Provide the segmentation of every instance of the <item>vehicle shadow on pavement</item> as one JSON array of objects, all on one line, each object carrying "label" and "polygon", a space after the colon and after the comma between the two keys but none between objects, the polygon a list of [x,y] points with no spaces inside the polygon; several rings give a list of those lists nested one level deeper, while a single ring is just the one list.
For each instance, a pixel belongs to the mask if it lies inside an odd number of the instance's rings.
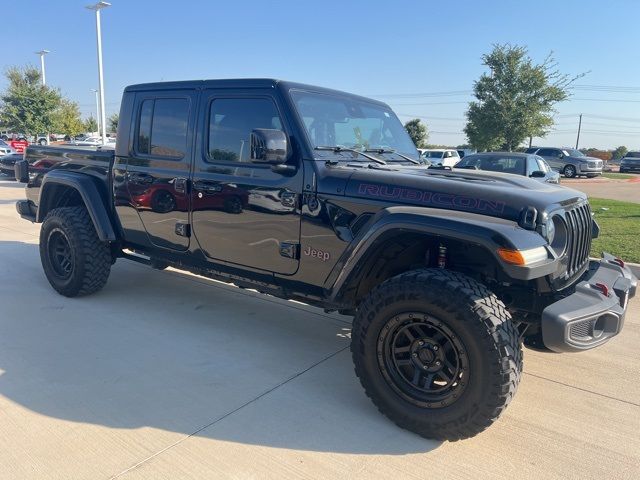
[{"label": "vehicle shadow on pavement", "polygon": [[90,297],[69,299],[56,294],[43,276],[37,245],[3,240],[0,244],[0,300],[0,410],[7,400],[42,415],[72,422],[100,425],[116,429],[139,429],[142,437],[149,427],[203,438],[288,449],[345,453],[395,455],[430,451],[442,443],[426,440],[399,428],[382,416],[366,396],[354,374],[348,347],[350,326],[345,317],[328,315],[310,307],[265,296],[174,271],[161,272],[119,259],[104,290]]}]

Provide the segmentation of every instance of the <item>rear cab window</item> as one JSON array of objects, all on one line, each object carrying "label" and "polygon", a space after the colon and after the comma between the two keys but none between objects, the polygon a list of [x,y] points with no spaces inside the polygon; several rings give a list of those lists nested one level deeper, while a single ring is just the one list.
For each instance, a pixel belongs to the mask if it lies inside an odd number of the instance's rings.
[{"label": "rear cab window", "polygon": [[157,98],[143,100],[140,109],[136,147],[137,153],[140,154],[179,160],[185,156],[187,141],[187,130],[189,114],[189,100],[185,98]]}]

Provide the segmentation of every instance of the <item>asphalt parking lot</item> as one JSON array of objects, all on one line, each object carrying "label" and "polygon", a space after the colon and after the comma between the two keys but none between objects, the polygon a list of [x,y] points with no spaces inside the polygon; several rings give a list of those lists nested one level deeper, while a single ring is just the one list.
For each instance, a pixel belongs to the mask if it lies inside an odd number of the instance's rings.
[{"label": "asphalt parking lot", "polygon": [[586,353],[557,355],[525,351],[525,374],[516,397],[498,423],[478,437],[453,444],[426,440],[400,429],[381,416],[365,396],[353,372],[349,349],[349,319],[300,304],[271,298],[176,271],[155,271],[127,261],[116,262],[106,289],[93,296],[74,300],[61,297],[50,288],[43,274],[38,255],[38,227],[18,218],[13,203],[24,195],[20,184],[0,179],[0,479],[215,478],[430,478],[564,478],[589,479],[640,478],[640,300],[632,301],[623,333],[601,348]]}]

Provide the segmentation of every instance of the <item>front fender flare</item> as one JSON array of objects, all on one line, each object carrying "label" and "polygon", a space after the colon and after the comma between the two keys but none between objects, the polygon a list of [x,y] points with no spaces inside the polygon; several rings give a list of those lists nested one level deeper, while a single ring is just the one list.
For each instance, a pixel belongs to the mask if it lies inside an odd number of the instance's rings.
[{"label": "front fender flare", "polygon": [[74,189],[78,192],[87,210],[96,230],[98,237],[101,241],[115,241],[117,238],[108,212],[103,198],[100,193],[99,188],[94,179],[87,175],[79,173],[59,170],[52,170],[45,175],[42,181],[36,217],[36,223],[41,223],[50,209],[53,199],[52,193],[53,191],[52,186],[61,185]]},{"label": "front fender flare", "polygon": [[361,231],[344,252],[327,278],[324,287],[331,292],[331,300],[337,303],[345,287],[349,285],[351,280],[359,275],[369,253],[375,251],[376,246],[395,235],[411,232],[447,239],[453,239],[485,248],[490,253],[507,276],[520,280],[528,280],[545,276],[556,271],[558,261],[555,257],[534,266],[518,266],[505,263],[497,254],[497,248],[525,250],[548,245],[538,233],[519,227],[515,222],[466,212],[449,211],[420,207],[404,207],[398,206],[382,209]]}]

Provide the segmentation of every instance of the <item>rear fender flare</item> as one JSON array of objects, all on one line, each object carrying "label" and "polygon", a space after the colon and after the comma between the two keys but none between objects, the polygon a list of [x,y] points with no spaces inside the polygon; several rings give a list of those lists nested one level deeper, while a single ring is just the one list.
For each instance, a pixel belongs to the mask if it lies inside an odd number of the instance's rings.
[{"label": "rear fender flare", "polygon": [[36,217],[36,223],[41,223],[46,215],[52,208],[55,203],[55,199],[53,194],[55,190],[54,186],[62,185],[76,190],[80,196],[84,205],[87,210],[96,230],[98,237],[101,241],[115,241],[117,238],[103,197],[100,193],[99,187],[94,179],[87,175],[73,172],[61,171],[53,170],[46,174],[42,182]]}]

